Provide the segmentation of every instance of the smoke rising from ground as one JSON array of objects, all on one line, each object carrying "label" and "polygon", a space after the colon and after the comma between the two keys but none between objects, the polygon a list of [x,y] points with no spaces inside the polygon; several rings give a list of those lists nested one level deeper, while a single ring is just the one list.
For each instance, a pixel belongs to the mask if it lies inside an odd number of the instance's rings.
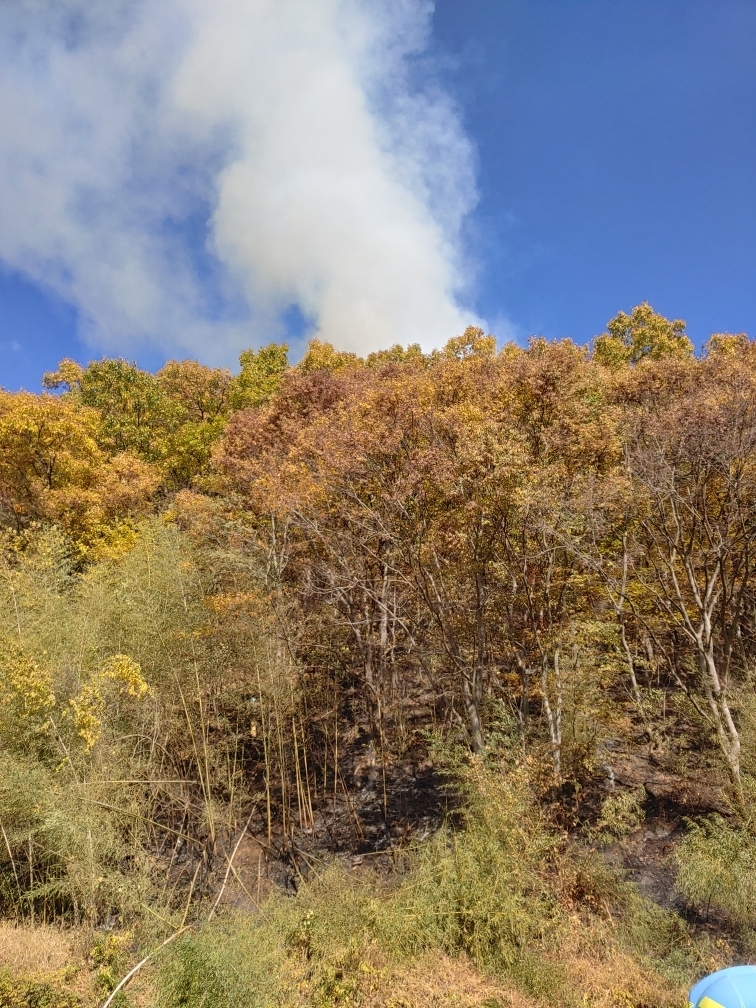
[{"label": "smoke rising from ground", "polygon": [[475,199],[472,152],[450,98],[418,67],[428,38],[431,5],[420,0],[18,0],[0,7],[0,259],[78,307],[85,339],[112,353],[144,345],[230,364],[240,348],[281,336],[280,314],[295,304],[312,324],[312,332],[342,348],[363,351],[398,342],[437,346],[472,320],[460,306],[468,276],[460,254],[460,228]]}]

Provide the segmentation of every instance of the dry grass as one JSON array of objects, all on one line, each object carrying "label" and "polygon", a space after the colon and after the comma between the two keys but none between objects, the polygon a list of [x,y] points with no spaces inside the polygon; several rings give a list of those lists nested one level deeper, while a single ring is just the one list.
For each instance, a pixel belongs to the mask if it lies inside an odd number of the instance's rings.
[{"label": "dry grass", "polygon": [[389,982],[383,985],[366,1004],[365,1008],[431,1008],[479,1008],[484,1005],[496,1004],[502,1008],[536,1008],[537,1003],[525,997],[508,985],[503,985],[484,975],[465,958],[454,958],[438,953],[423,957],[411,965],[391,973]]},{"label": "dry grass", "polygon": [[8,922],[0,922],[0,968],[6,968],[16,973],[47,974],[63,969],[72,962],[74,936],[57,928],[45,926],[18,926]]},{"label": "dry grass", "polygon": [[[104,995],[97,978],[97,971],[87,956],[92,944],[92,934],[86,929],[63,929],[51,926],[15,925],[6,921],[0,921],[0,972],[7,971],[11,978],[22,986],[25,982],[40,983],[51,999],[49,1005],[69,1004],[68,998],[73,997],[85,1008],[94,1008],[102,1002]],[[155,994],[146,981],[136,987],[137,997],[131,999],[136,1008],[154,1008]],[[37,1000],[29,1003],[37,1006]]]},{"label": "dry grass", "polygon": [[594,1008],[677,1008],[684,1001],[684,991],[665,981],[658,971],[646,968],[631,954],[620,947],[613,938],[611,925],[605,922],[594,922],[592,927],[575,918],[573,927],[567,929],[560,945],[560,962],[574,989],[580,992],[586,1004]]},{"label": "dry grass", "polygon": [[609,960],[596,961],[586,957],[575,958],[566,963],[568,974],[572,977],[575,989],[581,992],[587,1004],[595,1008],[627,1008],[631,1005],[635,1008],[680,1008],[682,994],[660,983],[658,974],[651,974],[640,969],[635,961],[629,956],[620,952],[616,952]]}]

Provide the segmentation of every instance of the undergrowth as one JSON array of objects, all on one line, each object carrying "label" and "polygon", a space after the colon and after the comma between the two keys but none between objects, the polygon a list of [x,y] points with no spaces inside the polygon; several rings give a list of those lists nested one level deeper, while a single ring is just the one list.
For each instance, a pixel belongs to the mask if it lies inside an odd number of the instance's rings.
[{"label": "undergrowth", "polygon": [[31,977],[14,977],[9,971],[3,970],[0,974],[0,1005],[4,1008],[81,1008],[82,1000],[78,995],[66,988],[59,978],[51,978],[39,979]]},{"label": "undergrowth", "polygon": [[570,850],[541,817],[531,799],[524,771],[472,764],[464,774],[467,803],[463,829],[444,831],[410,853],[405,872],[390,884],[377,876],[354,877],[336,864],[304,885],[295,897],[273,896],[258,915],[231,913],[183,937],[161,960],[158,982],[161,1008],[258,1008],[270,1005],[312,1005],[318,1008],[393,1003],[397,975],[435,953],[473,964],[481,973],[513,988],[530,1003],[557,1006],[674,1006],[681,1003],[683,985],[712,962],[708,949],[695,944],[681,920],[642,899],[634,887],[615,877],[602,860]]},{"label": "undergrowth", "polygon": [[707,919],[712,912],[736,935],[744,948],[752,950],[756,947],[756,929],[754,925],[754,899],[756,895],[754,872],[756,865],[756,824],[751,816],[743,822],[729,822],[719,815],[713,815],[700,821],[689,821],[687,834],[674,850],[674,861],[677,871],[677,887],[691,907]]}]

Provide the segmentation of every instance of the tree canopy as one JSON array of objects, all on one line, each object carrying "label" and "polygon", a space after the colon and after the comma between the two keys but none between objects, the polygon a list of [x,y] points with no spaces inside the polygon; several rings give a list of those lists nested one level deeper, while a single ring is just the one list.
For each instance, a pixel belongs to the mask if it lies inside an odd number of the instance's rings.
[{"label": "tree canopy", "polygon": [[[716,333],[697,356],[680,320],[667,320],[645,303],[615,316],[590,347],[539,338],[497,349],[495,338],[472,326],[433,353],[398,345],[360,357],[314,339],[296,366],[278,343],[242,353],[239,372],[174,360],[153,374],[122,358],[61,365],[45,377],[43,394],[0,392],[0,760],[1,900],[17,916],[42,911],[101,924],[108,914],[143,921],[144,903],[178,927],[220,879],[231,886],[231,841],[242,824],[259,839],[258,890],[265,856],[294,887],[319,859],[348,849],[377,855],[440,821],[448,793],[433,783],[433,814],[405,797],[445,759],[466,787],[468,837],[501,866],[497,901],[536,897],[538,926],[511,910],[506,927],[492,910],[484,940],[473,909],[462,926],[465,885],[485,904],[481,868],[440,839],[412,884],[432,902],[412,910],[441,948],[501,971],[528,939],[556,964],[564,949],[564,922],[600,918],[582,871],[558,836],[596,845],[638,825],[650,800],[675,802],[676,815],[718,813],[676,849],[682,890],[694,901],[713,900],[737,927],[752,926],[733,909],[740,884],[717,851],[733,849],[744,864],[756,849],[751,804],[756,782],[756,590],[756,345],[743,334]],[[315,924],[301,924],[286,949],[309,949]],[[457,870],[466,881],[448,906],[438,903]],[[524,836],[538,856],[511,861]],[[575,890],[554,890],[557,862]],[[510,824],[495,817],[487,794],[509,810]]]}]

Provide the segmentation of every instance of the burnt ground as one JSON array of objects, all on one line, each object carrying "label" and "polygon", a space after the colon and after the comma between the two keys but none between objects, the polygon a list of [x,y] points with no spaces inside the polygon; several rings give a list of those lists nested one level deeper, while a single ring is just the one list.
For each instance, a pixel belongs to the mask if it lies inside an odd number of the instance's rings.
[{"label": "burnt ground", "polygon": [[314,824],[304,827],[296,825],[285,835],[277,827],[269,841],[261,811],[250,825],[249,835],[243,838],[233,862],[234,870],[223,902],[244,908],[256,904],[274,885],[292,893],[311,872],[337,861],[350,870],[359,871],[369,867],[387,877],[396,873],[403,863],[402,852],[415,841],[423,840],[438,830],[456,805],[446,776],[421,752],[384,768],[366,759],[358,744],[344,764],[351,788],[340,787],[336,794],[314,807]]},{"label": "burnt ground", "polygon": [[640,893],[658,905],[682,913],[686,911],[685,901],[674,889],[675,874],[671,859],[675,844],[685,835],[685,829],[682,810],[674,807],[661,807],[654,802],[642,826],[621,840],[603,849],[602,853],[608,863],[622,871],[626,878],[637,886]]},{"label": "burnt ground", "polygon": [[[370,868],[388,879],[407,864],[402,852],[411,844],[433,834],[453,813],[458,802],[446,776],[430,760],[423,746],[385,769],[369,758],[358,740],[344,760],[343,770],[348,787],[340,787],[337,794],[314,809],[314,826],[295,828],[285,836],[279,830],[268,841],[262,816],[250,825],[250,835],[244,838],[234,860],[234,871],[222,902],[251,909],[276,886],[292,893],[310,873],[336,861],[355,873]],[[674,889],[675,872],[671,854],[686,832],[686,820],[726,809],[723,793],[708,780],[689,778],[684,780],[645,757],[616,755],[616,788],[636,789],[642,784],[646,791],[645,821],[630,834],[610,844],[595,846],[608,863],[634,884],[643,896],[686,919],[695,929],[733,940],[725,921],[687,905],[683,896]],[[594,817],[608,793],[606,781],[594,783],[592,796],[584,795],[587,817]],[[574,819],[570,832],[580,835],[585,824]]]},{"label": "burnt ground", "polygon": [[382,873],[391,873],[397,868],[397,855],[412,842],[424,839],[439,829],[454,803],[447,780],[428,758],[417,762],[405,761],[385,769],[385,782],[382,769],[361,782],[358,776],[356,783],[363,783],[347,793],[340,792],[316,811],[314,828],[295,830],[291,836],[274,841],[279,863],[270,865],[273,877],[288,888],[295,887],[300,877],[305,877],[314,866],[336,860],[353,869],[365,864]]},{"label": "burnt ground", "polygon": [[744,934],[735,927],[726,915],[712,907],[691,906],[675,887],[675,873],[671,856],[676,845],[686,834],[686,819],[706,814],[711,810],[682,807],[674,804],[650,801],[645,824],[620,841],[603,850],[602,854],[610,865],[619,870],[626,879],[634,883],[642,895],[657,905],[678,915],[692,930],[693,934],[708,940],[709,947],[717,949],[724,963],[752,961],[753,947]]}]

